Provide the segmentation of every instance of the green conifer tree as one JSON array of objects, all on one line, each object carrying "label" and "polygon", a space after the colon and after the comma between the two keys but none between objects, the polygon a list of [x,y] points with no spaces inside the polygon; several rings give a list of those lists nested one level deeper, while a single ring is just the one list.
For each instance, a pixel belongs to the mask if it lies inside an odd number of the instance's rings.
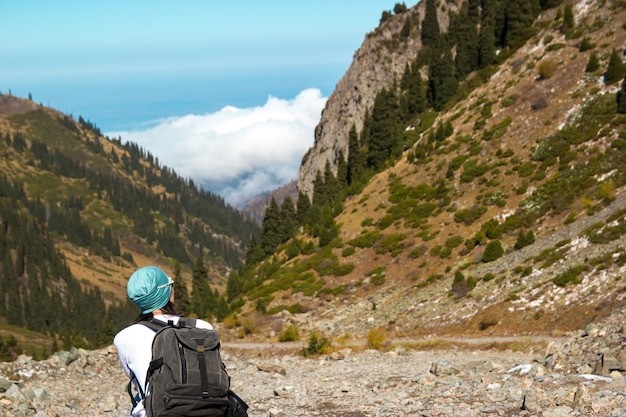
[{"label": "green conifer tree", "polygon": [[459,15],[451,15],[449,32],[452,33],[453,41],[456,45],[455,66],[455,73],[458,79],[462,79],[473,70],[477,69],[479,61],[479,43],[477,30],[475,22],[470,18],[467,3],[462,6]]},{"label": "green conifer tree", "polygon": [[495,240],[488,243],[486,247],[481,260],[485,263],[493,261],[499,258],[504,254],[504,250],[500,241],[499,240]]},{"label": "green conifer tree", "polygon": [[228,276],[226,293],[227,297],[227,301],[231,302],[243,293],[243,282],[240,275],[237,271],[233,270]]},{"label": "green conifer tree", "polygon": [[458,82],[455,75],[454,64],[450,50],[442,44],[434,53],[430,68],[429,81],[429,95],[432,106],[437,110],[441,110],[449,99],[454,96],[458,87]]},{"label": "green conifer tree", "polygon": [[311,202],[308,196],[304,192],[299,191],[298,196],[296,203],[296,214],[297,224],[302,225],[306,224],[306,219],[311,206]]},{"label": "green conifer tree", "polygon": [[625,74],[625,67],[623,63],[621,58],[615,49],[613,49],[610,56],[608,66],[606,71],[604,75],[605,83],[609,85],[613,84],[623,79]]},{"label": "green conifer tree", "polygon": [[282,230],[281,243],[285,242],[292,237],[295,233],[297,225],[296,213],[296,209],[293,201],[290,196],[286,196],[281,204],[280,209],[280,214],[282,221]]},{"label": "green conifer tree", "polygon": [[421,40],[423,45],[426,46],[436,45],[440,38],[440,30],[437,13],[436,2],[435,0],[425,0],[425,15],[422,23],[421,34]]},{"label": "green conifer tree", "polygon": [[572,5],[569,3],[567,3],[564,8],[563,19],[563,24],[562,31],[565,33],[574,28],[575,26],[575,20]]},{"label": "green conifer tree", "polygon": [[371,114],[370,122],[367,127],[369,130],[367,147],[368,151],[367,156],[367,166],[373,170],[378,171],[384,167],[385,163],[393,157],[397,157],[402,151],[402,132],[400,128],[401,114],[399,102],[394,91],[395,87],[388,90],[384,89],[378,93],[375,99]]},{"label": "green conifer tree", "polygon": [[262,224],[262,229],[260,237],[260,244],[265,256],[269,256],[273,254],[276,249],[282,242],[284,234],[282,227],[280,208],[272,196],[270,203],[265,212],[265,215]]},{"label": "green conifer tree", "polygon": [[426,107],[426,100],[423,81],[420,73],[417,59],[410,67],[407,63],[400,85],[402,93],[401,99],[402,103],[403,119],[405,121],[409,121],[418,114],[424,111]]},{"label": "green conifer tree", "polygon": [[621,114],[626,114],[626,83],[623,79],[622,81],[620,90],[617,94],[617,112]]},{"label": "green conifer tree", "polygon": [[191,313],[190,302],[188,290],[186,286],[182,277],[181,266],[177,260],[174,265],[173,272],[174,277],[173,278],[174,283],[173,287],[175,295],[175,301],[176,307],[179,313],[186,316]]},{"label": "green conifer tree", "polygon": [[202,253],[195,259],[194,268],[192,274],[192,284],[191,309],[197,316],[203,319],[210,319],[211,312],[214,307],[213,293],[209,285],[208,270],[204,263],[204,259]]},{"label": "green conifer tree", "polygon": [[481,18],[480,30],[478,38],[478,67],[483,68],[494,63],[496,55],[495,56],[496,48],[496,40],[494,24],[495,16],[495,9],[488,0],[483,8],[483,12]]},{"label": "green conifer tree", "polygon": [[252,236],[246,255],[246,265],[251,266],[261,261],[265,258],[265,253],[261,245],[255,236]]},{"label": "green conifer tree", "polygon": [[532,35],[533,31],[532,25],[539,10],[534,1],[530,0],[518,0],[508,2],[505,13],[506,17],[504,31],[504,45],[509,47],[513,50],[515,50],[524,44],[528,38]]},{"label": "green conifer tree", "polygon": [[590,55],[586,66],[585,71],[589,73],[592,73],[596,71],[600,68],[600,62],[598,57],[595,51],[593,51]]},{"label": "green conifer tree", "polygon": [[365,168],[365,162],[358,135],[354,123],[349,132],[348,151],[347,164],[346,181],[348,185],[360,183],[363,179]]}]

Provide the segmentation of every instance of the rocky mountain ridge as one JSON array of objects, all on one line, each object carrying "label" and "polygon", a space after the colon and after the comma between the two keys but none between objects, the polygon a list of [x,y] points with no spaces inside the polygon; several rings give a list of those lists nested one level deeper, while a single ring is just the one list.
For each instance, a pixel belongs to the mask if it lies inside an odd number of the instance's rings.
[{"label": "rocky mountain ridge", "polygon": [[[372,106],[376,95],[379,91],[389,86],[402,75],[406,65],[413,61],[421,47],[420,40],[410,40],[405,48],[390,53],[385,46],[385,42],[394,38],[401,31],[402,21],[399,15],[383,23],[374,31],[366,36],[362,45],[354,54],[353,61],[345,74],[340,80],[327,102],[315,131],[314,143],[304,157],[300,167],[297,185],[298,190],[311,196],[313,191],[313,182],[318,172],[323,172],[327,161],[329,161],[334,172],[336,172],[339,153],[347,155],[349,131],[353,123],[360,132],[366,111]],[[424,9],[418,5],[407,12],[407,18],[420,20]]]}]

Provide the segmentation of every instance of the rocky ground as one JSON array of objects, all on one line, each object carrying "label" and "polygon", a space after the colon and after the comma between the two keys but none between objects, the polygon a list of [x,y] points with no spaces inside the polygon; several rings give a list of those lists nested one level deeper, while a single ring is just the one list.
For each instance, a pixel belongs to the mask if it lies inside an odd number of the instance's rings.
[{"label": "rocky ground", "polygon": [[[469,343],[446,349],[418,350],[397,346],[386,352],[345,348],[321,357],[307,358],[281,344],[262,344],[257,346],[224,344],[223,355],[232,378],[232,388],[250,404],[249,416],[335,416],[354,417],[377,416],[534,416],[553,417],[576,416],[626,416],[626,353],[623,349],[626,338],[626,315],[619,311],[609,319],[563,338],[540,344],[519,343],[525,349],[505,350],[485,348]],[[125,378],[117,364],[114,348],[100,350],[60,352],[41,362],[23,356],[17,362],[0,364],[0,415],[10,417],[127,416],[129,405]]]}]

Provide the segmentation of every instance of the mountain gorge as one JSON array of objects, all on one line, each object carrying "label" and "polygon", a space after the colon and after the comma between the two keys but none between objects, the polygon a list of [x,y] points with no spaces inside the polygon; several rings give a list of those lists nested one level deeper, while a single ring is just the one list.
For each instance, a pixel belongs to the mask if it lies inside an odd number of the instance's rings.
[{"label": "mountain gorge", "polygon": [[[303,158],[295,193],[291,183],[266,204],[260,229],[258,206],[246,216],[163,165],[146,149],[103,136],[94,124],[10,95],[0,95],[0,126],[3,180],[0,186],[5,249],[0,314],[3,333],[19,333],[16,328],[32,329],[52,347],[51,341],[91,346],[110,341],[116,323],[126,323],[133,314],[125,299],[124,285],[133,268],[150,263],[162,265],[177,280],[185,312],[220,322],[223,338],[281,338],[288,329],[343,340],[359,338],[375,329],[397,339],[429,335],[485,335],[556,334],[581,327],[623,306],[626,233],[626,130],[623,51],[626,44],[626,4],[621,1],[583,0],[578,1],[424,0],[410,8],[402,4],[382,13],[380,26],[367,35],[352,64],[328,101],[315,132],[315,143]],[[100,340],[88,343],[76,331],[33,320],[34,312],[76,317],[83,305],[93,305],[106,322],[87,322],[86,327],[105,329]],[[69,287],[83,292],[75,305],[66,299]],[[47,303],[32,304],[36,293]],[[69,308],[57,312],[51,305]]]}]

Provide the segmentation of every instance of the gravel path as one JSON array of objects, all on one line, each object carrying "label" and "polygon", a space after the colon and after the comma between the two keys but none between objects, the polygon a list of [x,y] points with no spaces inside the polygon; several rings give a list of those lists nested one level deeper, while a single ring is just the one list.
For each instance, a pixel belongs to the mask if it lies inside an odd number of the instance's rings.
[{"label": "gravel path", "polygon": [[[370,416],[534,416],[553,417],[576,416],[626,416],[626,385],[620,360],[625,337],[622,325],[625,321],[621,314],[606,325],[593,327],[561,341],[552,341],[540,348],[530,347],[525,351],[480,350],[469,344],[457,349],[418,351],[400,348],[387,352],[369,350],[357,353],[348,348],[321,357],[306,358],[278,344],[257,345],[254,349],[249,345],[224,344],[223,356],[231,376],[233,389],[250,404],[250,417],[327,416],[361,417]],[[97,416],[120,417],[128,415],[129,400],[125,391],[126,379],[119,368],[114,350],[110,347],[102,350],[59,352],[43,362],[21,357],[17,362],[0,364],[0,416],[15,417],[93,417]]]}]

